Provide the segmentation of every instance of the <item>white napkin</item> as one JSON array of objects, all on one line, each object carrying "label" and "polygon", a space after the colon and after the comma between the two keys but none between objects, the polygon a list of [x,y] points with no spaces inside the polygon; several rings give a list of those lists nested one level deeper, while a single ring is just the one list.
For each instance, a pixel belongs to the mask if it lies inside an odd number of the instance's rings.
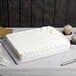
[{"label": "white napkin", "polygon": [[0,45],[0,65],[5,66],[7,66],[9,63],[9,61],[3,56],[1,50],[2,52],[1,47],[1,42]]},{"label": "white napkin", "polygon": [[9,61],[3,57],[0,56],[0,65],[7,66],[9,63]]}]

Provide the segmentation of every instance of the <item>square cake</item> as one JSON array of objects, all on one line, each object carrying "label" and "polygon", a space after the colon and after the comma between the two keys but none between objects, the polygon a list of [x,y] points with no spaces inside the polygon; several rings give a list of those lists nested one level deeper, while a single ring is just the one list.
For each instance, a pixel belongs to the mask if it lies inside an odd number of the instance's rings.
[{"label": "square cake", "polygon": [[27,61],[36,59],[44,57],[49,56],[60,53],[66,51],[68,51],[70,47],[70,43],[68,39],[59,31],[53,27],[51,26],[45,26],[47,27],[36,28],[31,30],[23,31],[15,33],[9,34],[6,36],[6,40],[11,48],[13,48],[13,53],[14,51],[17,56],[19,60],[23,60]]}]

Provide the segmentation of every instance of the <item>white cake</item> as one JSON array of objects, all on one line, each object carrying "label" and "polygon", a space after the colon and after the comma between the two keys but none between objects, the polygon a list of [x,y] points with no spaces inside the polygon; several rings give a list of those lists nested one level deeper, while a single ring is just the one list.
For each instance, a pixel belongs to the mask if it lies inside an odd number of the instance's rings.
[{"label": "white cake", "polygon": [[44,57],[53,55],[59,53],[69,50],[70,46],[70,42],[69,41],[61,32],[57,31],[54,27],[48,26],[46,27],[36,28],[31,30],[18,32],[17,33],[9,34],[6,36],[6,40],[9,42],[10,46],[12,46],[14,50],[13,50],[16,54],[19,59],[22,59],[26,61],[32,60]]}]

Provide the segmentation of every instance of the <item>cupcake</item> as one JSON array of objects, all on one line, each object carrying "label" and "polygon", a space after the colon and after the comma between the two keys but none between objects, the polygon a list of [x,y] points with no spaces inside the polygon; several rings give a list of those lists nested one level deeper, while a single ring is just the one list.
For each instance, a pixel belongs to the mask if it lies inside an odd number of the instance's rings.
[{"label": "cupcake", "polygon": [[69,25],[64,26],[64,34],[67,35],[71,35],[72,33],[72,26],[68,24]]},{"label": "cupcake", "polygon": [[71,40],[72,44],[76,44],[76,32],[72,35]]}]

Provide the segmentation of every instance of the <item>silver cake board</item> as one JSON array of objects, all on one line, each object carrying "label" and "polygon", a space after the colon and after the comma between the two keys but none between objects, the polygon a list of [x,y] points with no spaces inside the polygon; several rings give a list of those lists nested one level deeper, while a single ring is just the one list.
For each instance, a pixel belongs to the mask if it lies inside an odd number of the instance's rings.
[{"label": "silver cake board", "polygon": [[17,64],[21,63],[19,59],[17,57],[13,51],[13,50],[5,40],[5,39],[1,40],[0,41],[1,43],[4,48],[8,53],[14,62]]}]

